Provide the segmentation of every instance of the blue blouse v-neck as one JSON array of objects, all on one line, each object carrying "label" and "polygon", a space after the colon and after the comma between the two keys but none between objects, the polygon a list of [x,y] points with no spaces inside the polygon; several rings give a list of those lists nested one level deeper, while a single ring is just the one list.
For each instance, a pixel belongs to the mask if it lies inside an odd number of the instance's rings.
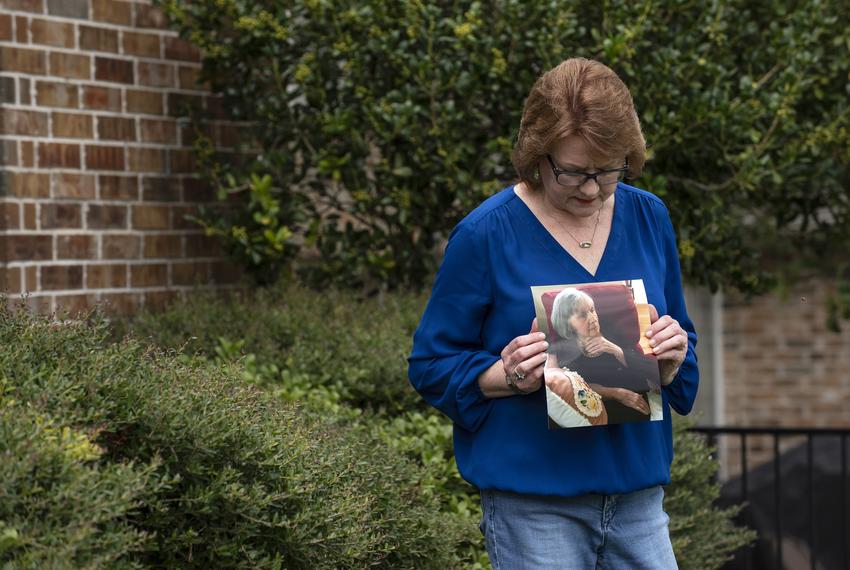
[{"label": "blue blouse v-neck", "polygon": [[[462,477],[479,488],[542,495],[575,496],[587,493],[617,494],[669,483],[673,455],[670,407],[680,414],[689,414],[696,396],[699,377],[694,349],[697,337],[685,307],[675,233],[665,204],[651,193],[620,183],[616,189],[613,219],[608,241],[595,275],[588,272],[558,243],[510,186],[488,199],[468,215],[453,230],[428,303],[416,333],[409,361],[409,380],[425,400],[453,419],[455,456]],[[548,428],[545,389],[529,395],[489,399],[482,394],[476,378],[500,358],[501,351],[513,338],[528,333],[535,311],[530,286],[612,281],[643,278],[648,300],[661,315],[670,314],[688,334],[688,355],[672,383],[662,389],[664,419],[660,421],[554,430]]]}]

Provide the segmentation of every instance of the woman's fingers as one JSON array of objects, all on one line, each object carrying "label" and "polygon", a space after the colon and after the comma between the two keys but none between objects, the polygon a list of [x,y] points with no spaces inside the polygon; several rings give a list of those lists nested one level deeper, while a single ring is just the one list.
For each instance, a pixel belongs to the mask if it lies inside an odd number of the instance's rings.
[{"label": "woman's fingers", "polygon": [[526,377],[527,380],[532,375],[537,375],[542,374],[544,365],[548,356],[547,354],[543,353],[534,356],[521,362],[516,366],[515,370]]},{"label": "woman's fingers", "polygon": [[540,331],[535,333],[530,333],[526,335],[522,335],[515,338],[504,348],[501,354],[503,358],[509,356],[521,348],[538,342],[545,341],[546,335]]}]

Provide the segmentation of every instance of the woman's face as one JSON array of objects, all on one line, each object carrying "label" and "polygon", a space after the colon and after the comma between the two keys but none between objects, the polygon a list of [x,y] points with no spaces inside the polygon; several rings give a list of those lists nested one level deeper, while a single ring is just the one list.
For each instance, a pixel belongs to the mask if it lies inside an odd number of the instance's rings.
[{"label": "woman's face", "polygon": [[594,303],[590,300],[586,299],[579,304],[577,309],[570,318],[569,322],[578,337],[585,338],[598,336],[601,335],[598,316],[596,312]]},{"label": "woman's face", "polygon": [[[596,215],[606,201],[615,191],[617,183],[601,186],[594,180],[587,180],[583,185],[576,187],[564,187],[556,181],[551,164],[544,156],[538,166],[546,201],[555,208],[581,218]],[[590,147],[580,136],[572,135],[556,143],[550,153],[557,169],[592,173],[597,171],[618,168],[623,166],[626,158],[606,159],[595,158]]]}]

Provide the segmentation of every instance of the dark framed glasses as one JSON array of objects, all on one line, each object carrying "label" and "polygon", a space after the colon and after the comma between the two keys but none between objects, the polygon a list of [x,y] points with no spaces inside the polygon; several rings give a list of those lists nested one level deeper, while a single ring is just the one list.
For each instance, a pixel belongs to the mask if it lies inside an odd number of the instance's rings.
[{"label": "dark framed glasses", "polygon": [[546,155],[552,169],[556,182],[560,185],[566,187],[578,187],[584,185],[588,180],[592,179],[600,186],[608,186],[624,180],[628,171],[628,162],[627,159],[623,167],[615,169],[603,170],[592,173],[562,169],[558,168],[555,164],[550,154]]}]

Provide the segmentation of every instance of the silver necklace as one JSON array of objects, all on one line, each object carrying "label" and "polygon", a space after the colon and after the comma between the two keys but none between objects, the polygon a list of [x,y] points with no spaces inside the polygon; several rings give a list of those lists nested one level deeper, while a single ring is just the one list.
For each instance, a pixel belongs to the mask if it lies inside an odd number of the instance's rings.
[{"label": "silver necklace", "polygon": [[590,240],[582,241],[576,238],[567,228],[561,221],[556,218],[554,219],[582,249],[588,249],[592,247],[593,243],[600,219],[602,207],[598,212],[592,235]]}]

